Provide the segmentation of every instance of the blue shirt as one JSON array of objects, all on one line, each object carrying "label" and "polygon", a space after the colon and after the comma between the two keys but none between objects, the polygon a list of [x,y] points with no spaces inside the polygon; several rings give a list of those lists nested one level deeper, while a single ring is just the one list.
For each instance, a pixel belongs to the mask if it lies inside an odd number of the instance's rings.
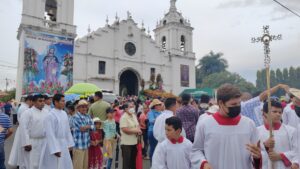
[{"label": "blue shirt", "polygon": [[148,123],[149,123],[148,127],[148,131],[153,131],[154,124],[156,119],[161,113],[162,112],[158,112],[154,109],[152,109],[148,114]]},{"label": "blue shirt", "polygon": [[261,102],[259,96],[254,98],[253,98],[245,102],[242,102],[241,105],[241,114],[253,120],[254,121],[256,126],[260,126],[261,125],[256,115],[255,110],[256,107],[260,106]]},{"label": "blue shirt", "polygon": [[116,124],[114,120],[111,121],[107,119],[108,120],[104,121],[103,130],[105,134],[105,139],[113,139],[116,135],[117,134],[116,129]]},{"label": "blue shirt", "polygon": [[74,127],[74,131],[73,136],[75,144],[74,148],[83,150],[89,148],[90,144],[90,131],[86,131],[84,132],[80,131],[80,127],[81,127],[85,126],[90,125],[92,130],[94,130],[94,125],[90,116],[91,115],[86,114],[84,115],[78,112],[73,116],[73,117],[71,122],[73,123],[72,126]]},{"label": "blue shirt", "polygon": [[0,133],[0,144],[3,144],[4,143],[7,132],[7,128],[8,129],[12,127],[12,124],[9,117],[7,117],[9,116],[3,113],[0,113],[0,124],[2,127],[3,129],[4,127],[4,131]]}]

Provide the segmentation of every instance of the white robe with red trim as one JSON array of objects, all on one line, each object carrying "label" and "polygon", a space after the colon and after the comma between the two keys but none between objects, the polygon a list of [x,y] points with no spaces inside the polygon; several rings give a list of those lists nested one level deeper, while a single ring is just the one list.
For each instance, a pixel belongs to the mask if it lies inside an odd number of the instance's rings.
[{"label": "white robe with red trim", "polygon": [[162,142],[158,144],[153,155],[152,166],[153,169],[190,169],[191,167],[190,155],[192,147],[192,144],[188,139],[184,138],[182,143],[179,143],[173,144],[170,140],[166,139]]},{"label": "white robe with red trim", "polygon": [[[274,167],[277,169],[290,169],[291,165],[295,163],[298,163],[297,154],[297,134],[295,128],[292,127],[287,125],[282,124],[279,129],[274,128],[273,132],[275,143],[274,151],[281,154],[281,157],[284,159],[281,161],[274,162]],[[259,135],[259,137],[261,141],[261,147],[263,159],[263,169],[271,169],[271,162],[269,159],[267,151],[264,146],[263,143],[268,140],[269,136],[269,131],[264,124],[263,126],[258,127]]]},{"label": "white robe with red trim", "polygon": [[239,116],[233,119],[223,117],[218,113],[213,114],[215,115],[208,116],[203,120],[197,124],[195,136],[191,155],[192,169],[198,169],[202,166],[207,162],[211,165],[213,169],[253,169],[251,153],[246,149],[246,144],[258,144],[258,132],[253,121],[248,118],[243,116]]},{"label": "white robe with red trim", "polygon": [[283,112],[282,119],[284,124],[291,126],[295,128],[297,128],[300,123],[300,119],[297,115],[295,111],[292,103],[288,104],[285,108]]}]

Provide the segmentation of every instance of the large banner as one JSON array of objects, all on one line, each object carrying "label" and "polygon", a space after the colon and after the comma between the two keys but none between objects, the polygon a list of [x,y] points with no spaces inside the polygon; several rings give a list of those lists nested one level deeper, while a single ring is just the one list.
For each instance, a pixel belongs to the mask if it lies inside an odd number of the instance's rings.
[{"label": "large banner", "polygon": [[35,93],[47,93],[51,95],[58,93],[63,93],[72,85],[73,81],[73,57],[74,39],[72,38],[41,32],[26,30],[25,38],[24,61],[23,84],[22,90],[22,94],[25,95]]},{"label": "large banner", "polygon": [[189,87],[189,66],[187,65],[180,65],[180,70],[181,74],[180,72],[181,78],[181,86],[184,87]]}]

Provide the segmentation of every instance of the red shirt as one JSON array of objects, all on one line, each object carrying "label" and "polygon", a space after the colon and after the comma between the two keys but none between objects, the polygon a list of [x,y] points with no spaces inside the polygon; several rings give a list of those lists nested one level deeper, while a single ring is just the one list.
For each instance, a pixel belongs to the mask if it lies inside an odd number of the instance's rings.
[{"label": "red shirt", "polygon": [[147,119],[147,115],[144,113],[142,113],[139,118],[140,128],[142,129],[146,129],[147,127],[146,123],[145,123]]},{"label": "red shirt", "polygon": [[116,109],[116,112],[114,118],[115,122],[119,123],[120,121],[120,119],[123,113],[122,112],[119,108],[119,107],[114,108]]}]

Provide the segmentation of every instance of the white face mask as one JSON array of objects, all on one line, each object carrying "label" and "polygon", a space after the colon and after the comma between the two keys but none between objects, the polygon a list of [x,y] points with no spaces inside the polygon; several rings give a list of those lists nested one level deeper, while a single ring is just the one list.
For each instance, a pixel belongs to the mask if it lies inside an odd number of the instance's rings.
[{"label": "white face mask", "polygon": [[131,114],[134,114],[135,113],[135,109],[133,108],[131,108],[127,111]]}]

